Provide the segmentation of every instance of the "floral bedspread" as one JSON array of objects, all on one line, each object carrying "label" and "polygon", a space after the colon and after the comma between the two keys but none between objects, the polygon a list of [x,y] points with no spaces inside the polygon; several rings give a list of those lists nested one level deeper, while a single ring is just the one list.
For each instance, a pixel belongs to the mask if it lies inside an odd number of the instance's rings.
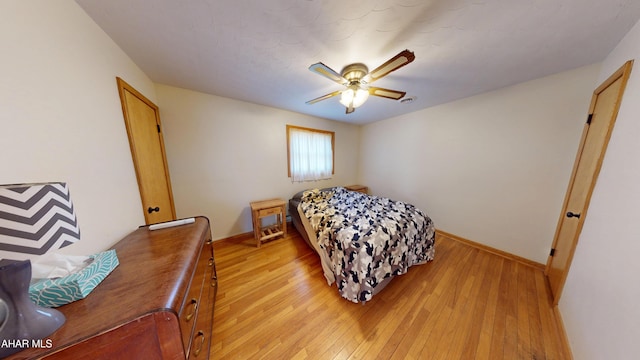
[{"label": "floral bedspread", "polygon": [[318,241],[319,248],[328,255],[329,265],[341,296],[353,302],[365,302],[371,299],[377,286],[386,278],[406,273],[411,265],[426,263],[434,258],[434,248],[435,230],[432,220],[420,210],[411,204],[380,197],[372,196],[338,187],[329,191],[309,190],[303,194],[300,205],[301,210],[309,221]]}]

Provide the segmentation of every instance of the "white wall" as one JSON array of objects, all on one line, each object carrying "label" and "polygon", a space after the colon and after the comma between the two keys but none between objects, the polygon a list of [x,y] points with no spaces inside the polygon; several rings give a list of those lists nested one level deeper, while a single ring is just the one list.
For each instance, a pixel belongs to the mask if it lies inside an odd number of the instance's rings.
[{"label": "white wall", "polygon": [[590,100],[600,65],[592,65],[416,112],[364,126],[362,133],[362,160],[360,178],[376,194],[408,201],[423,209],[432,217],[438,229],[544,264],[550,248]]},{"label": "white wall", "polygon": [[637,257],[640,252],[640,173],[640,69],[640,24],[638,22],[603,63],[599,83],[607,78],[628,60],[636,59],[624,96],[596,186],[559,306],[565,325],[575,359],[637,359],[640,355],[640,309],[638,305],[640,297],[640,262]]},{"label": "white wall", "polygon": [[75,205],[81,233],[81,241],[64,249],[68,253],[89,254],[105,249],[144,222],[138,190],[117,90],[115,76],[121,76],[152,99],[155,97],[153,83],[136,66],[84,12],[75,2],[69,0],[49,1],[36,1],[4,0],[0,3],[0,43],[2,47],[0,61],[2,76],[0,83],[0,184],[55,181],[67,182]]},{"label": "white wall", "polygon": [[[357,178],[360,127],[249,103],[158,84],[156,88],[164,131],[164,137],[178,218],[204,214],[211,219],[213,226],[213,238],[217,239],[252,231],[249,202],[277,197],[287,200],[295,193],[303,189],[354,184]],[[286,124],[335,131],[335,175],[331,180],[293,184],[287,176]]]}]

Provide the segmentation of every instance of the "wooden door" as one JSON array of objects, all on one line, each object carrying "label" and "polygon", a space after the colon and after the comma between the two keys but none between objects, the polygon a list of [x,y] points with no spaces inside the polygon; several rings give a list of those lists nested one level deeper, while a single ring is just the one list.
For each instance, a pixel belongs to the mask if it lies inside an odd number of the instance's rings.
[{"label": "wooden door", "polygon": [[558,223],[551,252],[548,258],[546,269],[555,305],[559,300],[587,212],[591,195],[597,179],[626,85],[634,61],[628,61],[594,91],[589,111],[588,119],[585,125],[573,170]]},{"label": "wooden door", "polygon": [[120,78],[117,78],[118,87],[133,160],[140,192],[146,224],[175,220],[175,211],[168,168],[161,129],[159,111],[158,107]]}]

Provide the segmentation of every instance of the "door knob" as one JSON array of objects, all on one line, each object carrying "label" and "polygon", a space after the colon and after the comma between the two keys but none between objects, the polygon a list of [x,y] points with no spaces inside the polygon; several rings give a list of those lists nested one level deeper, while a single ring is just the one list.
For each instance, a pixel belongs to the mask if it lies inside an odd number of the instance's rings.
[{"label": "door knob", "polygon": [[577,213],[577,214],[570,211],[566,213],[566,216],[570,218],[573,217],[580,218],[581,214],[579,213]]},{"label": "door knob", "polygon": [[156,206],[155,208],[149,207],[148,209],[148,213],[150,213],[150,214],[154,212],[155,210],[155,212],[159,212],[160,210],[160,208]]}]

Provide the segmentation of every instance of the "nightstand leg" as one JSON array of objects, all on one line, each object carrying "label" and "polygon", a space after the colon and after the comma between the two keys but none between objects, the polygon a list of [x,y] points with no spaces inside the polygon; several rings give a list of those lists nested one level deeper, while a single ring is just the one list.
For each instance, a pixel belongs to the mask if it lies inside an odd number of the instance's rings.
[{"label": "nightstand leg", "polygon": [[286,208],[284,205],[282,208],[282,217],[281,228],[283,232],[283,237],[286,237],[287,233],[286,224]]},{"label": "nightstand leg", "polygon": [[254,238],[256,242],[256,246],[259,248],[261,244],[260,237],[260,218],[259,220],[258,215],[256,212],[252,212],[252,220],[253,224]]}]

